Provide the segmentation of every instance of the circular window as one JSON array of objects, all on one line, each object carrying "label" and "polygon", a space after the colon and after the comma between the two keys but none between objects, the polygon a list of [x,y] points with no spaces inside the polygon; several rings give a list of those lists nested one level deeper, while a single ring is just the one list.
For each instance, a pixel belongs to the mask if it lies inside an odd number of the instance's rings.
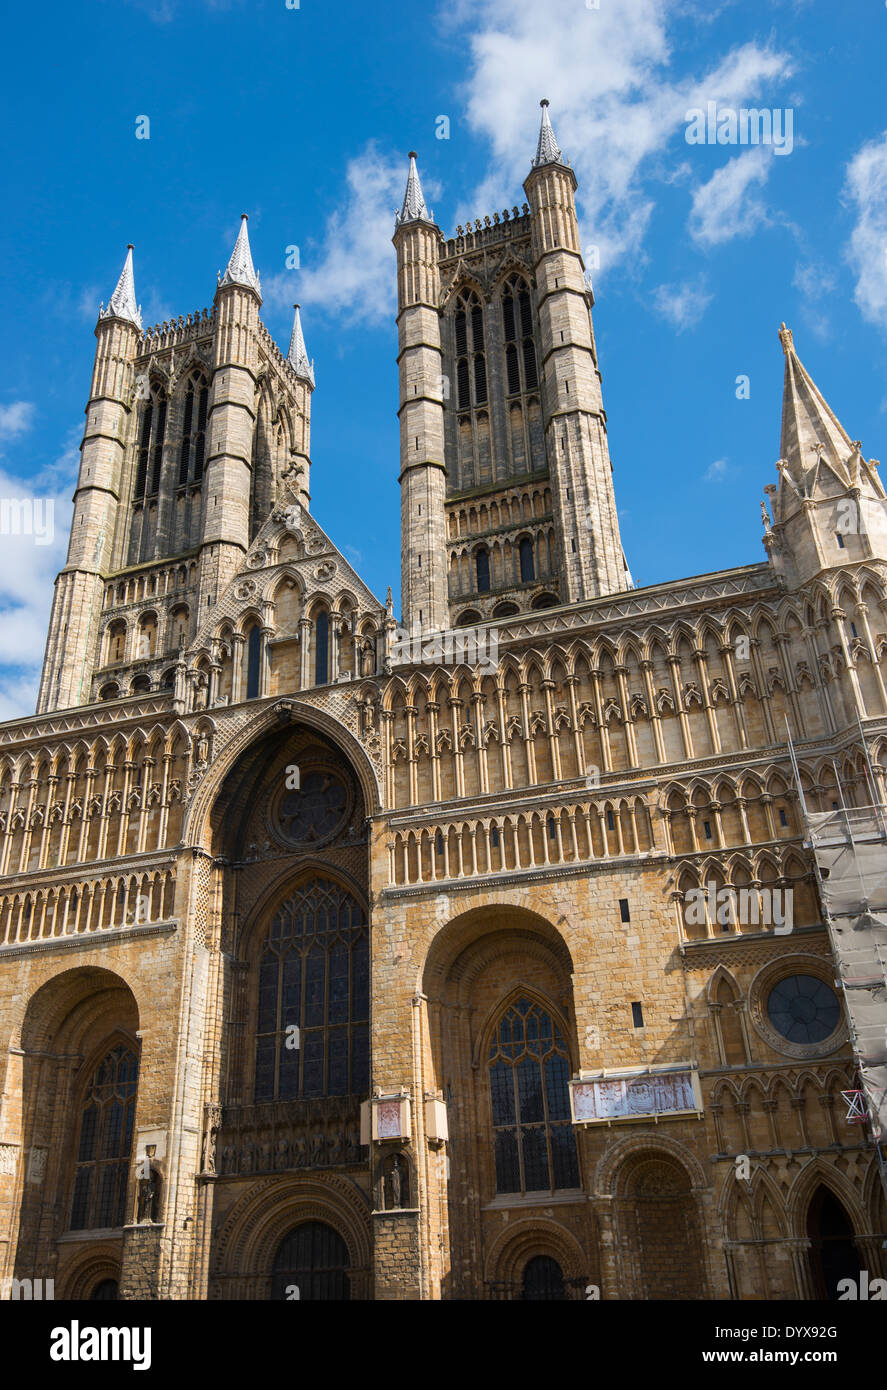
[{"label": "circular window", "polygon": [[767,999],[766,1010],[769,1021],[780,1036],[790,1043],[807,1046],[819,1043],[833,1034],[841,1019],[840,1004],[833,990],[820,978],[810,975],[793,975],[780,980],[771,990]]},{"label": "circular window", "polygon": [[288,843],[303,846],[313,846],[328,840],[343,826],[350,809],[350,796],[346,782],[336,773],[322,768],[303,773],[298,789],[286,789],[278,800],[274,817],[278,831]]}]

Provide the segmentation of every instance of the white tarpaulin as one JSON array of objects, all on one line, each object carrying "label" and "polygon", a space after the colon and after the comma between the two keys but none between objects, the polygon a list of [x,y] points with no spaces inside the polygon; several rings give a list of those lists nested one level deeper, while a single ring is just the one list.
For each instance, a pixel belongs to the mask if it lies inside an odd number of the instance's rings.
[{"label": "white tarpaulin", "polygon": [[887,827],[880,807],[852,808],[836,812],[807,814],[807,822],[822,881],[822,892],[828,917],[863,1087],[869,1099],[875,1141],[887,1139]]}]

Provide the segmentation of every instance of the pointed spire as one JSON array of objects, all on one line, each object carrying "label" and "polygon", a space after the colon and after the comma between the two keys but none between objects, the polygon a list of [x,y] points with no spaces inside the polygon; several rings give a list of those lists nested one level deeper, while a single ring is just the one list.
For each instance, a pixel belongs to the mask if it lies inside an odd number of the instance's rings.
[{"label": "pointed spire", "polygon": [[848,436],[795,353],[792,332],[782,323],[779,334],[785,357],[785,369],[780,454],[792,474],[801,481],[821,460],[831,466],[843,477],[847,461],[854,451]]},{"label": "pointed spire", "polygon": [[416,162],[416,151],[409,151],[410,165],[404,200],[400,213],[396,214],[396,226],[415,221],[434,222],[434,216],[426,207],[419,178]]},{"label": "pointed spire", "polygon": [[540,103],[542,110],[542,116],[536,156],[532,163],[534,168],[551,163],[565,163],[562,154],[555,138],[548,113],[549,101],[543,98]]},{"label": "pointed spire", "polygon": [[292,332],[286,361],[296,376],[308,381],[314,388],[315,382],[313,363],[309,361],[301,324],[299,304],[295,304]]},{"label": "pointed spire", "polygon": [[122,319],[133,323],[140,331],[142,330],[141,307],[136,305],[133,268],[133,245],[129,243],[124,265],[116,286],[107,307],[100,307],[99,320],[114,318]]},{"label": "pointed spire", "polygon": [[221,288],[230,285],[242,285],[252,289],[260,295],[260,281],[253,265],[247,229],[248,214],[241,214],[241,224],[233,251],[224,275],[219,282]]}]

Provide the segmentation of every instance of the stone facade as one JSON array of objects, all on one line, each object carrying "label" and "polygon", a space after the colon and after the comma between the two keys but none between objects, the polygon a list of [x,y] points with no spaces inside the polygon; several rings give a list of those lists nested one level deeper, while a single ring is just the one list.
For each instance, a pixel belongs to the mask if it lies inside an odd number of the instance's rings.
[{"label": "stone facade", "polygon": [[[573,178],[545,118],[523,210],[444,239],[424,205],[414,164],[397,230],[404,620],[414,639],[405,654],[392,604],[372,595],[310,514],[308,421],[313,378],[303,347],[283,358],[264,328],[244,224],[212,310],[143,333],[126,273],[100,323],[68,562],[58,581],[37,715],[0,726],[0,1276],[54,1279],[57,1297],[88,1298],[115,1286],[121,1298],[822,1298],[839,1267],[883,1274],[884,1198],[871,1146],[843,1117],[855,1069],[786,744],[790,726],[809,807],[884,799],[887,758],[887,540],[877,468],[847,436],[801,365],[787,329],[782,454],[766,517],[764,562],[633,590],[618,537],[591,306],[576,238]],[[571,1123],[568,1078],[604,1086],[683,1071],[697,1100],[678,1110]],[[435,630],[478,623],[498,641],[487,666],[427,655]],[[799,977],[815,990],[817,1027],[788,1037],[772,992]]]}]

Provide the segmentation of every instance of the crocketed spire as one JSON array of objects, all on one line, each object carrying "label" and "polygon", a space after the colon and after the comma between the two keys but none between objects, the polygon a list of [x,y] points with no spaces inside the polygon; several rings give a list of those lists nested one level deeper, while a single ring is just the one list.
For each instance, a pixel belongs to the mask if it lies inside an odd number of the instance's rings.
[{"label": "crocketed spire", "polygon": [[286,360],[296,376],[309,382],[313,388],[315,384],[313,364],[308,357],[301,324],[299,304],[295,304],[293,324],[291,338]]},{"label": "crocketed spire", "polygon": [[254,269],[249,242],[247,227],[248,214],[242,214],[240,228],[232,254],[225,272],[220,281],[220,286],[239,285],[248,287],[260,294],[260,283],[258,274]]},{"label": "crocketed spire", "polygon": [[785,367],[780,454],[795,478],[806,478],[821,458],[839,475],[843,475],[845,465],[854,450],[847,434],[797,356],[791,331],[782,323],[779,334],[785,357]]},{"label": "crocketed spire", "polygon": [[124,265],[115,289],[107,306],[100,308],[99,319],[117,318],[131,322],[141,331],[142,327],[141,310],[136,304],[133,269],[133,245],[129,243]]},{"label": "crocketed spire", "polygon": [[405,195],[401,211],[396,216],[396,226],[415,221],[434,222],[434,217],[426,207],[416,164],[416,151],[409,152],[410,165]]},{"label": "crocketed spire", "polygon": [[563,163],[563,156],[555,138],[548,113],[549,101],[543,98],[540,103],[542,110],[542,116],[536,156],[532,163],[534,168],[550,163]]}]

